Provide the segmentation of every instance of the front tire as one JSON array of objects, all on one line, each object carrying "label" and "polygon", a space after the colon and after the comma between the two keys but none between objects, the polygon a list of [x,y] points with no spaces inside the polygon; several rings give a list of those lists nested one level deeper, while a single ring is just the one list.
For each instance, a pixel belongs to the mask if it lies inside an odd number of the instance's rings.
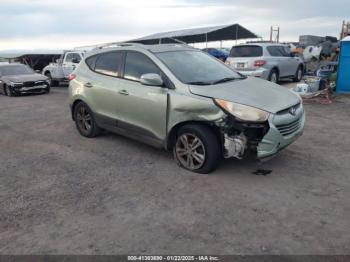
[{"label": "front tire", "polygon": [[77,128],[80,134],[85,137],[92,138],[97,136],[100,132],[100,128],[98,127],[91,110],[85,103],[81,102],[79,102],[74,108],[74,118],[76,125]]},{"label": "front tire", "polygon": [[299,82],[301,81],[303,77],[303,72],[304,74],[303,69],[303,67],[301,66],[299,66],[297,70],[294,78],[293,79],[294,82]]},{"label": "front tire", "polygon": [[173,147],[173,151],[174,157],[178,164],[182,167],[190,171],[198,173],[205,174],[209,173],[215,170],[220,162],[221,158],[220,142],[218,138],[213,131],[209,127],[201,125],[187,125],[180,128],[177,133]]},{"label": "front tire", "polygon": [[4,88],[5,92],[6,95],[10,97],[14,97],[16,95],[14,91],[9,86],[5,86]]}]

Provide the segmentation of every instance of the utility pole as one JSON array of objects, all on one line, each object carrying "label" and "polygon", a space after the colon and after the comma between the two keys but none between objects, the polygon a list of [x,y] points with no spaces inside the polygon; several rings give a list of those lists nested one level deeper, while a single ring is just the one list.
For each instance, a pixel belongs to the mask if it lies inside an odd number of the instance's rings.
[{"label": "utility pole", "polygon": [[340,40],[341,40],[350,34],[350,22],[343,21],[341,31]]},{"label": "utility pole", "polygon": [[274,42],[279,43],[280,31],[280,27],[278,26],[271,26],[270,31],[270,42]]}]

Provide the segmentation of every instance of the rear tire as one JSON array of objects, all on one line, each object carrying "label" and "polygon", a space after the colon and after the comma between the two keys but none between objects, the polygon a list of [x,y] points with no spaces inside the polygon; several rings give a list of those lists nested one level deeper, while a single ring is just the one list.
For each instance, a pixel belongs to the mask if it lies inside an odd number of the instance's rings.
[{"label": "rear tire", "polygon": [[83,102],[79,102],[74,108],[74,118],[76,125],[77,128],[80,134],[85,137],[91,138],[95,137],[99,134],[101,130],[97,125],[96,121],[95,121],[93,113],[89,107],[84,103]]},{"label": "rear tire", "polygon": [[268,79],[269,81],[274,83],[278,83],[279,79],[279,75],[277,69],[272,69],[269,75]]},{"label": "rear tire", "polygon": [[301,81],[303,77],[303,72],[304,74],[303,69],[303,67],[301,66],[299,66],[297,70],[294,78],[293,79],[294,82],[299,82]]},{"label": "rear tire", "polygon": [[198,125],[192,124],[181,127],[178,131],[176,135],[175,140],[173,147],[173,151],[174,157],[178,164],[182,167],[190,171],[198,173],[205,174],[209,173],[215,170],[219,164],[221,159],[221,150],[220,143],[218,138],[212,130],[208,127],[203,125]]}]

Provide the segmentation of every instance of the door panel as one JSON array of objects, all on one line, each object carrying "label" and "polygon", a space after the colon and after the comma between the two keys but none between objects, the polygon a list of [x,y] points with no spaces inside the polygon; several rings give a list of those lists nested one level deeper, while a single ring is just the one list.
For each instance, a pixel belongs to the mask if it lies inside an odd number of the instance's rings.
[{"label": "door panel", "polygon": [[64,58],[62,66],[63,71],[64,75],[65,78],[69,78],[68,77],[75,69],[78,64],[79,63],[73,63],[73,60],[76,59],[80,62],[82,58],[80,54],[76,52],[67,52]]},{"label": "door panel", "polygon": [[[91,106],[93,110],[100,118],[98,121],[103,121],[103,124],[114,125],[116,124],[116,120],[120,118],[118,108],[118,102],[121,98],[119,92],[121,90],[120,79],[95,73],[94,72],[94,76],[85,81],[84,84],[85,93],[92,105]],[[89,83],[91,86],[87,87]]]},{"label": "door panel", "polygon": [[296,73],[299,63],[297,58],[291,56],[291,52],[289,47],[285,46],[280,46],[279,48],[285,60],[286,66],[285,68],[286,72],[286,76],[294,76]]},{"label": "door panel", "polygon": [[124,94],[120,94],[121,97],[118,101],[118,114],[121,116],[120,119],[119,127],[123,128],[142,136],[147,136],[154,139],[163,140],[166,136],[167,97],[167,88],[152,86],[146,86],[136,81],[122,80],[121,78],[121,85],[125,91]]},{"label": "door panel", "polygon": [[88,72],[87,78],[83,80],[84,91],[90,102],[92,104],[93,110],[100,118],[99,120],[103,122],[103,124],[107,124],[115,127],[117,121],[120,117],[118,108],[119,100],[122,98],[119,93],[122,88],[120,77],[123,59],[123,52],[107,52],[95,57],[87,58],[86,61],[93,70],[89,69],[88,66],[84,66]]}]

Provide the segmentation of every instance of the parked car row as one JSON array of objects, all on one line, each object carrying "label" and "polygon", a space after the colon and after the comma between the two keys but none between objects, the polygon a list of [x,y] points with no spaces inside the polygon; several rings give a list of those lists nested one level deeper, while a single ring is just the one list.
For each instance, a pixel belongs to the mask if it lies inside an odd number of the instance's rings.
[{"label": "parked car row", "polygon": [[[8,96],[14,96],[27,93],[48,93],[55,82],[69,79],[69,101],[73,119],[80,134],[89,138],[95,137],[104,129],[145,142],[155,147],[173,151],[174,158],[181,167],[194,172],[208,173],[216,169],[222,158],[235,158],[240,159],[253,155],[258,159],[265,159],[273,156],[296,140],[303,133],[305,114],[300,97],[287,89],[274,83],[285,77],[290,77],[297,81],[301,79],[303,71],[303,63],[289,54],[286,46],[273,44],[253,44],[236,46],[232,48],[226,60],[226,64],[210,55],[186,45],[173,44],[161,45],[147,45],[126,43],[111,47],[105,46],[88,53],[72,51],[66,52],[60,60],[47,66],[40,75],[24,64],[0,64],[0,92]],[[266,78],[272,82],[261,80]]]}]

